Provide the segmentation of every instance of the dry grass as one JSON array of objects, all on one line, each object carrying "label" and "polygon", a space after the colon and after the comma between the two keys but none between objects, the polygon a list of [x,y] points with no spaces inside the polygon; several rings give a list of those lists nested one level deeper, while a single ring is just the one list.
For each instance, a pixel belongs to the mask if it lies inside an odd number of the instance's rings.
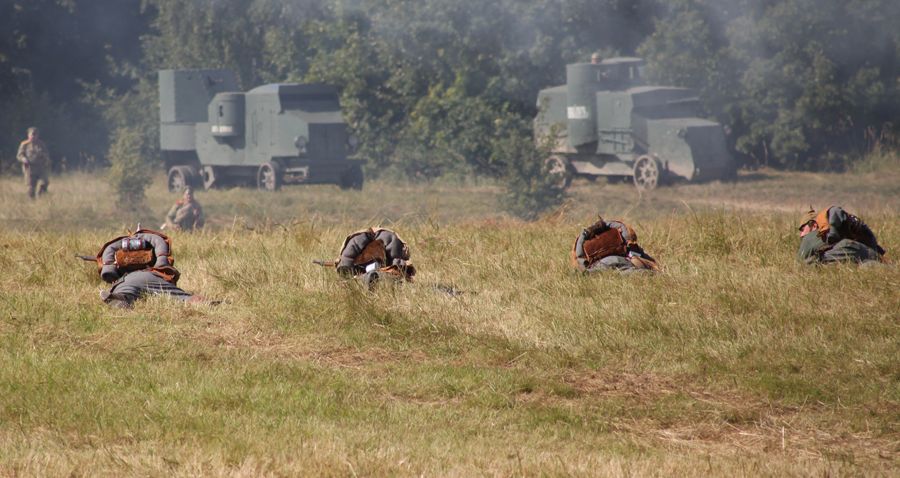
[{"label": "dry grass", "polygon": [[[144,301],[133,311],[109,310],[99,303],[97,273],[71,257],[76,252],[91,253],[126,223],[154,224],[172,198],[155,185],[150,191],[147,211],[128,216],[103,201],[103,182],[80,175],[54,179],[52,197],[32,204],[23,201],[22,185],[10,178],[0,178],[0,199],[5,205],[0,220],[0,292],[0,475],[421,475],[769,475],[892,475],[900,452],[900,293],[900,274],[895,266],[804,268],[795,262],[795,217],[808,204],[840,203],[868,220],[889,252],[900,249],[900,176],[894,173],[849,176],[762,172],[731,184],[679,185],[640,197],[628,186],[577,182],[569,205],[538,223],[521,223],[497,211],[498,189],[491,185],[367,185],[363,192],[343,192],[331,187],[291,188],[274,195],[240,189],[199,194],[212,223],[203,233],[173,235],[183,288],[226,301],[222,306],[183,307],[158,297]],[[410,243],[420,274],[414,284],[368,293],[309,263],[312,258],[331,258],[345,233],[373,222],[393,226]],[[651,277],[581,276],[570,271],[567,254],[576,232],[598,212],[634,222],[646,249],[662,260],[666,273]],[[451,285],[464,293],[451,297],[434,286]]]}]

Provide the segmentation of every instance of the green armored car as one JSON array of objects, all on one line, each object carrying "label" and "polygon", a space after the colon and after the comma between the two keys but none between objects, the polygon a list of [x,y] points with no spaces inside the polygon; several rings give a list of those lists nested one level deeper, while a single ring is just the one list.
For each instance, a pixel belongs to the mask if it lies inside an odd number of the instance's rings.
[{"label": "green armored car", "polygon": [[335,183],[344,188],[361,189],[363,181],[361,161],[347,158],[356,150],[356,138],[349,133],[341,113],[337,92],[334,88],[319,84],[270,84],[257,87],[247,92],[241,92],[235,74],[227,70],[160,70],[159,75],[160,122],[160,143],[164,162],[168,172],[168,187],[170,191],[179,191],[188,186],[201,186],[209,188],[239,184],[252,184],[263,190],[278,190],[282,184],[299,183]]},{"label": "green armored car", "polygon": [[639,58],[621,57],[567,65],[567,84],[539,91],[537,106],[540,112],[535,120],[535,134],[538,141],[550,139],[553,155],[547,160],[551,174],[559,175],[562,184],[568,186],[573,176],[578,175],[594,178],[604,176],[614,180],[631,178],[640,190],[654,189],[660,182],[677,179],[696,181],[728,178],[736,172],[736,164],[727,147],[723,128],[719,123],[697,117],[699,101],[695,92],[685,88],[645,85],[642,76],[644,61]]}]

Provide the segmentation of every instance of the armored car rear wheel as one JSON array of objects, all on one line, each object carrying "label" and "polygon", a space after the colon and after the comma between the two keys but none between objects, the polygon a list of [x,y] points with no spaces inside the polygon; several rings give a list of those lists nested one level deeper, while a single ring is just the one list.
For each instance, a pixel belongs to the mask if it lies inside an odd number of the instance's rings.
[{"label": "armored car rear wheel", "polygon": [[654,189],[659,185],[661,177],[661,169],[658,161],[655,157],[648,155],[643,155],[638,158],[634,166],[634,184],[640,190],[645,191]]},{"label": "armored car rear wheel", "polygon": [[195,174],[193,168],[181,165],[179,166],[174,166],[169,169],[167,180],[167,184],[169,192],[177,193],[181,193],[188,187],[193,186],[195,179]]},{"label": "armored car rear wheel", "polygon": [[273,191],[280,189],[282,181],[282,175],[280,166],[276,163],[268,162],[260,166],[257,175],[257,186],[258,190]]}]

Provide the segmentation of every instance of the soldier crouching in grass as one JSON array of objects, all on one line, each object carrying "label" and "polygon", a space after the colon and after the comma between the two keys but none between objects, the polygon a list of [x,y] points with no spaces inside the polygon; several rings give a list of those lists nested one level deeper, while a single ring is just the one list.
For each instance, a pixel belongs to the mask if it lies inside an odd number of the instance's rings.
[{"label": "soldier crouching in grass", "polygon": [[173,267],[174,261],[171,252],[171,243],[168,237],[161,233],[149,230],[143,230],[139,227],[135,233],[113,239],[104,245],[96,257],[100,276],[105,282],[113,284],[110,290],[101,292],[101,299],[112,307],[121,308],[131,308],[134,302],[146,295],[163,295],[186,302],[201,302],[205,301],[202,297],[190,294],[176,286],[181,273]]},{"label": "soldier crouching in grass", "polygon": [[415,268],[410,262],[410,253],[407,244],[392,230],[381,228],[371,228],[350,234],[343,242],[338,259],[330,263],[322,261],[316,262],[321,265],[334,265],[339,275],[343,277],[359,279],[366,287],[373,288],[377,282],[387,282],[396,283],[406,281],[411,281],[416,272]]},{"label": "soldier crouching in grass", "polygon": [[863,221],[838,206],[833,206],[818,212],[811,207],[801,220],[799,228],[801,240],[798,255],[799,260],[807,264],[823,264],[845,262],[857,263],[882,262],[886,251],[879,245],[873,232]]},{"label": "soldier crouching in grass", "polygon": [[162,226],[162,229],[173,230],[180,230],[189,231],[203,227],[205,222],[203,211],[201,206],[194,196],[192,188],[186,187],[182,198],[176,201],[167,213],[165,222]]},{"label": "soldier crouching in grass", "polygon": [[17,159],[22,165],[23,173],[28,189],[28,195],[32,200],[38,195],[46,193],[48,189],[49,181],[50,158],[48,149],[43,141],[39,137],[39,130],[35,127],[30,127],[27,131],[27,139],[20,143],[17,153]]},{"label": "soldier crouching in grass", "polygon": [[602,217],[598,217],[598,221],[583,230],[576,240],[571,254],[573,263],[581,272],[593,272],[605,270],[615,270],[623,273],[646,272],[658,272],[660,268],[656,260],[644,251],[637,242],[637,234],[631,227],[620,221],[604,221]]}]

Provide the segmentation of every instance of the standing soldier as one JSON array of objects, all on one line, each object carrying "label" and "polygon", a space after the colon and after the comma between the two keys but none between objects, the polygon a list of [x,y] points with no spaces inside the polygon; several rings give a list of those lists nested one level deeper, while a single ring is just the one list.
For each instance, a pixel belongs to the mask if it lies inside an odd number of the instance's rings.
[{"label": "standing soldier", "polygon": [[[28,194],[30,198],[34,199],[36,195],[46,193],[49,185],[49,175],[50,161],[48,149],[45,144],[39,137],[39,130],[35,127],[30,127],[27,131],[28,138],[20,143],[17,154],[17,160],[22,164],[23,172],[28,188]],[[39,180],[42,184],[37,188]]]},{"label": "standing soldier", "polygon": [[165,224],[161,227],[164,229],[169,229],[190,231],[196,228],[198,229],[203,227],[205,221],[201,205],[195,199],[191,188],[187,187],[184,191],[183,197],[174,204],[167,214]]}]

